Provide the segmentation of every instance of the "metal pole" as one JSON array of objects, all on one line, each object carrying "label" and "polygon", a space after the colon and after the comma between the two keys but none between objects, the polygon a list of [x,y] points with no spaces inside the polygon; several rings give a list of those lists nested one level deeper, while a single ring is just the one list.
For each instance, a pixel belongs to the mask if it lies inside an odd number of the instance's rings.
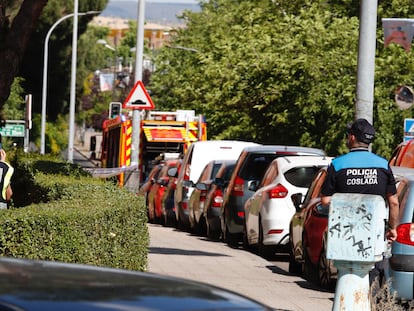
[{"label": "metal pole", "polygon": [[71,84],[69,115],[69,127],[68,150],[67,148],[68,156],[68,162],[73,163],[73,153],[75,125],[75,108],[76,86],[76,77],[77,55],[77,49],[78,27],[78,0],[74,0],[74,15],[73,26],[72,49]]},{"label": "metal pole", "polygon": [[[57,26],[59,24],[63,21],[69,18],[74,16],[74,13],[72,13],[62,17],[53,24],[49,30],[46,36],[44,44],[43,78],[42,91],[42,101],[41,124],[41,139],[40,154],[45,154],[45,140],[46,118],[46,114],[47,92],[47,88],[48,66],[48,45],[50,37],[53,31]],[[79,15],[96,14],[101,12],[99,11],[89,11],[87,12],[77,14]]]},{"label": "metal pole", "polygon": [[372,124],[373,124],[373,102],[374,86],[375,64],[376,38],[377,6],[378,0],[361,0],[360,17],[359,42],[358,60],[357,79],[356,109],[355,118],[364,118]]},{"label": "metal pole", "polygon": [[[145,7],[145,0],[138,0],[138,9],[137,32],[137,39],[136,58],[135,79],[135,83],[142,78],[143,49],[144,41],[144,21],[145,17],[144,13]],[[140,166],[139,159],[140,132],[140,110],[135,109],[133,112],[133,125],[131,155],[131,165],[136,165]]]}]

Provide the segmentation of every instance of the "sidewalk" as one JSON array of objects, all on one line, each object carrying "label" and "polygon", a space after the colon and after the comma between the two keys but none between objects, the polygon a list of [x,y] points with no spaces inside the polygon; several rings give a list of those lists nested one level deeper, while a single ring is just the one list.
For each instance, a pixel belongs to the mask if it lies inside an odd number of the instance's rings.
[{"label": "sidewalk", "polygon": [[333,299],[334,294],[332,293],[315,290],[311,284],[299,277],[291,275],[287,272],[262,258],[252,253],[239,249],[234,249],[221,242],[213,242],[201,237],[194,236],[188,233],[157,225],[149,224],[150,242],[148,265],[149,272],[195,280],[207,283],[231,290],[268,305],[278,310],[300,311],[309,310],[327,311],[332,309]]}]

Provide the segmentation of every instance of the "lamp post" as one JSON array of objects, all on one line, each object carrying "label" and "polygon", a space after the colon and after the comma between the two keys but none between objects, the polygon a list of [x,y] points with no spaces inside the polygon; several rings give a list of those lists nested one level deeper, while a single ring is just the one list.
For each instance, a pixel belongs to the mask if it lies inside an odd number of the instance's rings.
[{"label": "lamp post", "polygon": [[[46,118],[46,114],[47,92],[47,86],[48,64],[48,45],[50,37],[54,29],[63,21],[74,16],[74,13],[72,13],[62,17],[53,24],[49,30],[46,36],[44,44],[44,57],[43,74],[42,97],[42,102],[41,125],[41,144],[40,153],[45,155],[45,138]],[[100,11],[90,11],[86,12],[77,13],[79,15],[99,14]]]}]

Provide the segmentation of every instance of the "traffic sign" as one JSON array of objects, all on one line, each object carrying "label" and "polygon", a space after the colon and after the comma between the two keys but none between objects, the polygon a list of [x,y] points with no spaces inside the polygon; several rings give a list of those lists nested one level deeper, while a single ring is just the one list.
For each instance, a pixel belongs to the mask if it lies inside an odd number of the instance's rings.
[{"label": "traffic sign", "polygon": [[24,137],[25,135],[25,125],[23,124],[13,124],[7,123],[2,127],[0,129],[0,133],[2,136],[9,137]]},{"label": "traffic sign", "polygon": [[126,99],[123,104],[123,108],[136,109],[154,109],[155,107],[150,96],[145,88],[145,87],[142,82],[143,81],[138,80],[131,91]]},{"label": "traffic sign", "polygon": [[408,118],[407,117],[404,121],[404,141],[406,141],[414,138],[414,119]]}]

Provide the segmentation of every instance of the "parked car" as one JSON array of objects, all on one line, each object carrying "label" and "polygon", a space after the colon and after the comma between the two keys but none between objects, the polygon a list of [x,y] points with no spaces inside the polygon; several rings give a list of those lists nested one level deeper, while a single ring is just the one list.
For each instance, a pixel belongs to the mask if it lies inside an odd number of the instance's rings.
[{"label": "parked car", "polygon": [[[161,199],[162,225],[172,227],[176,227],[176,217],[174,203],[174,194],[176,187],[178,173],[181,167],[182,159],[176,160],[176,165],[173,167],[176,172],[175,176],[169,176],[169,180]],[[168,175],[168,170],[167,173]]]},{"label": "parked car", "polygon": [[85,265],[32,260],[28,260],[2,257],[0,261],[0,310],[25,310],[29,311],[40,310],[44,311],[53,310],[86,310],[90,311],[107,310],[201,310],[272,310],[271,308],[249,298],[227,290],[199,282],[172,277],[163,276],[151,273],[97,267]]},{"label": "parked car", "polygon": [[324,156],[325,152],[319,149],[304,147],[275,145],[259,146],[251,146],[244,149],[237,161],[228,186],[225,191],[223,200],[223,204],[220,213],[221,226],[224,239],[231,246],[235,245],[242,241],[243,237],[244,217],[244,205],[247,200],[254,192],[248,188],[252,182],[260,182],[263,177],[265,172],[269,165],[274,159],[282,156],[295,155],[315,155]]},{"label": "parked car", "polygon": [[390,166],[398,166],[414,168],[414,139],[410,139],[412,140],[405,141],[401,143],[395,148],[389,161]]},{"label": "parked car", "polygon": [[291,196],[300,194],[305,195],[311,183],[314,176],[320,168],[325,167],[331,162],[332,158],[323,156],[288,156],[277,158],[273,160],[266,171],[262,180],[260,183],[252,182],[248,189],[256,192],[247,200],[244,206],[245,217],[244,234],[244,245],[248,248],[253,246],[257,246],[260,255],[267,258],[273,256],[277,250],[287,250],[289,239],[289,227],[291,219],[296,210]]},{"label": "parked car", "polygon": [[[181,169],[178,176],[176,189],[174,193],[174,204],[176,212],[177,226],[182,229],[187,230],[190,228],[188,208],[188,201],[194,188],[195,183],[198,179],[203,169],[207,163],[214,159],[231,160],[236,160],[239,156],[244,147],[258,145],[250,142],[223,140],[211,140],[209,141],[200,141],[192,143],[184,156]],[[169,176],[174,176],[176,171],[170,169]]]},{"label": "parked car", "polygon": [[[152,187],[157,179],[159,174],[162,167],[162,164],[155,164],[148,175],[147,178],[144,183],[139,189],[139,193],[144,196],[145,200],[145,206],[148,207],[148,199],[148,195],[151,190]],[[148,212],[148,208],[147,207],[147,210]]]},{"label": "parked car", "polygon": [[325,167],[317,172],[303,200],[301,195],[294,198],[294,203],[296,211],[292,217],[289,231],[290,249],[289,272],[297,274],[303,273],[305,278],[320,285],[325,288],[332,289],[336,283],[337,277],[337,270],[332,261],[326,258],[328,218],[329,210],[320,204],[321,188],[327,176],[327,168]]},{"label": "parked car", "polygon": [[397,227],[397,239],[391,244],[391,256],[388,261],[389,263],[385,269],[385,279],[390,282],[391,292],[395,295],[398,300],[405,302],[414,300],[414,169],[401,167],[391,167],[398,183],[398,196],[400,205],[399,220],[399,224]]},{"label": "parked car", "polygon": [[220,217],[222,202],[223,204],[223,194],[227,186],[230,179],[235,166],[236,161],[232,161],[234,160],[224,162],[217,173],[214,180],[208,188],[205,201],[204,206],[203,214],[205,218],[206,230],[207,237],[211,240],[219,240],[222,234],[221,229]]},{"label": "parked car", "polygon": [[213,160],[208,163],[203,170],[200,176],[190,197],[188,207],[189,205],[189,215],[190,225],[194,232],[203,235],[207,233],[206,219],[204,214],[206,201],[208,192],[211,187],[216,176],[221,167],[224,166],[235,163],[235,160]]},{"label": "parked car", "polygon": [[162,223],[165,219],[162,213],[162,198],[170,179],[170,178],[167,174],[169,168],[177,166],[178,159],[172,159],[170,160],[166,160],[163,162],[155,180],[148,193],[147,200],[147,206],[148,212],[149,222],[154,223]]}]

